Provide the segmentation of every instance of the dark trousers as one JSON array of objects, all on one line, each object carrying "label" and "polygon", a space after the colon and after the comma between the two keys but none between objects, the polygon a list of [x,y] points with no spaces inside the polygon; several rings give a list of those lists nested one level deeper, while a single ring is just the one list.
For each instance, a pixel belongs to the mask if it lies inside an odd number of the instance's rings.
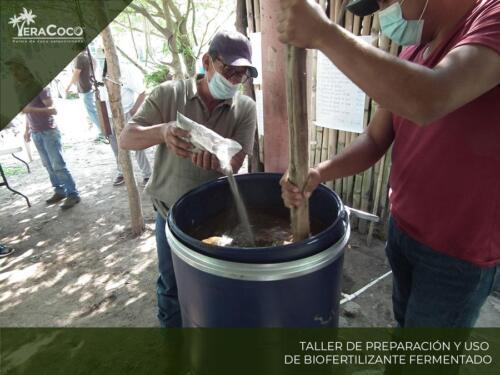
[{"label": "dark trousers", "polygon": [[172,260],[171,250],[166,238],[165,227],[167,221],[157,212],[156,225],[156,238],[158,259],[159,275],[157,282],[158,317],[161,327],[182,327],[182,322],[177,291],[177,287]]},{"label": "dark trousers", "polygon": [[390,218],[388,238],[386,251],[393,273],[393,308],[395,319],[400,327],[470,327],[474,326],[482,306],[491,292],[500,273],[500,265],[484,269],[473,264],[444,254],[434,250],[414,240],[398,228],[394,220]]}]

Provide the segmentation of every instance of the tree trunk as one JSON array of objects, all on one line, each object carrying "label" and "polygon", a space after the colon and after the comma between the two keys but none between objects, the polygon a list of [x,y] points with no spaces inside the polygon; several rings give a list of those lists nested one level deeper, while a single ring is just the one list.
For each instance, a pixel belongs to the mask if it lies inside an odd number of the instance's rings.
[{"label": "tree trunk", "polygon": [[[138,236],[144,231],[144,221],[138,188],[136,184],[129,153],[119,148],[118,156],[119,162],[122,168],[127,189],[131,218],[131,227],[133,235]],[[121,93],[120,86],[114,83],[109,80],[105,80],[106,88],[107,89],[112,113],[114,133],[118,140],[125,123],[121,97]],[[109,26],[103,30],[101,34],[105,52],[105,56],[107,63],[107,71],[111,80],[115,82],[120,82],[120,71],[118,59],[115,46]]]},{"label": "tree trunk", "polygon": [[173,80],[182,80],[186,78],[186,74],[182,58],[181,58],[180,54],[173,51],[171,51],[172,55]]}]

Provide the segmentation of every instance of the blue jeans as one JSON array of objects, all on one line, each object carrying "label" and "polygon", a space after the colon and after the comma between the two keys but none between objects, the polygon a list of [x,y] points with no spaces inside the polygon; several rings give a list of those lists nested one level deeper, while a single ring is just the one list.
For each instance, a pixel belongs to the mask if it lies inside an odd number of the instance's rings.
[{"label": "blue jeans", "polygon": [[177,291],[177,287],[172,260],[171,250],[166,238],[165,227],[167,221],[157,212],[156,225],[156,237],[159,272],[159,276],[157,280],[157,291],[158,313],[158,317],[161,327],[182,327],[182,322]]},{"label": "blue jeans", "polygon": [[80,93],[80,94],[83,99],[84,104],[89,117],[91,121],[96,127],[98,131],[98,134],[102,134],[101,128],[99,124],[97,112],[96,107],[94,92],[91,90],[85,93]]},{"label": "blue jeans", "polygon": [[[150,178],[152,173],[150,164],[146,154],[146,150],[135,150],[134,152],[136,160],[142,173],[144,179]],[[117,163],[117,169],[118,175],[124,176],[118,159],[118,143],[116,137],[114,133],[114,127],[112,127],[112,132],[108,138]],[[129,121],[131,117],[129,113],[125,113],[125,124]],[[112,122],[112,118],[110,118],[110,123]]]},{"label": "blue jeans", "polygon": [[50,180],[55,191],[55,193],[66,196],[78,196],[79,194],[72,176],[66,166],[62,152],[61,135],[57,128],[38,132],[32,132],[32,138],[40,156],[42,163],[47,170]]},{"label": "blue jeans", "polygon": [[493,289],[494,284],[500,273],[500,265],[484,269],[471,263],[438,252],[414,240],[398,228],[394,220],[390,217],[388,239],[386,246],[386,251],[393,273],[393,309],[396,322],[402,327],[470,327],[474,326],[482,306]]}]

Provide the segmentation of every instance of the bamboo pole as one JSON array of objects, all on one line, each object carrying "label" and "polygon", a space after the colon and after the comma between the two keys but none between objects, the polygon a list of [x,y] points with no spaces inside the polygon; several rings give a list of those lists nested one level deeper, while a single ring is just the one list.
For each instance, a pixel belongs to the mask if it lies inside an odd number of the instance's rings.
[{"label": "bamboo pole", "polygon": [[[359,175],[348,176],[347,183],[347,196],[346,198],[349,205],[355,207],[354,202],[354,194],[356,183],[356,179],[359,179]],[[355,35],[359,35],[360,27],[360,18],[356,16],[354,19],[353,32]],[[346,147],[353,143],[358,136],[358,134],[354,132],[350,132],[347,136],[347,142]],[[355,216],[351,221],[354,228],[357,228],[357,224],[359,220]],[[359,182],[358,185],[359,187]]]},{"label": "bamboo pole", "polygon": [[[316,115],[317,111],[316,104],[317,70],[317,65],[318,53],[315,49],[308,52],[308,95],[309,104],[308,115],[310,145],[310,168],[316,165],[323,160],[321,160],[321,148],[323,140],[323,135],[325,131],[324,127],[316,125]],[[325,7],[325,0],[316,1],[323,7]]]},{"label": "bamboo pole", "polygon": [[[338,141],[339,131],[335,129],[331,129],[328,133],[328,153],[329,157],[336,155],[339,151],[337,143]],[[341,10],[342,0],[330,0],[330,11],[329,18],[336,23],[340,23],[340,16]],[[330,188],[337,191],[339,194],[341,189],[340,189],[338,185],[342,186],[341,185],[341,179],[337,179],[336,181],[329,181],[327,184]]]},{"label": "bamboo pole", "polygon": [[[289,134],[289,158],[288,179],[302,190],[306,185],[309,166],[309,149],[307,119],[307,98],[306,91],[307,87],[305,74],[306,70],[306,50],[297,48],[292,46],[287,46],[287,99]],[[309,202],[305,201],[303,205],[297,208],[291,208],[291,218],[292,230],[294,241],[299,241],[308,237],[310,233],[309,216]]]},{"label": "bamboo pole", "polygon": [[315,158],[317,145],[316,136],[316,132],[317,128],[315,127],[316,113],[316,84],[317,62],[317,53],[314,49],[307,54],[307,72],[308,114],[308,121],[309,139],[313,140],[309,144],[309,150],[312,157],[309,158],[309,166],[311,167],[315,165]]},{"label": "bamboo pole", "polygon": [[[332,129],[329,133],[329,153],[330,157],[331,157],[337,153],[337,140],[338,132]],[[329,181],[327,185],[333,190],[334,188],[334,181],[332,180],[333,181]]]},{"label": "bamboo pole", "polygon": [[254,13],[255,31],[258,32],[261,30],[261,26],[260,7],[260,0],[254,0],[254,9],[253,7]]},{"label": "bamboo pole", "polygon": [[254,14],[253,9],[253,0],[246,0],[246,5],[248,24],[248,28],[250,32],[255,32]]},{"label": "bamboo pole", "polygon": [[315,133],[316,137],[315,145],[314,160],[314,165],[316,165],[322,161],[321,156],[321,150],[323,138],[324,128],[318,126]]},{"label": "bamboo pole", "polygon": [[237,0],[236,3],[236,11],[235,24],[236,30],[245,35],[247,34],[247,26],[248,22],[247,20],[246,1],[244,0]]},{"label": "bamboo pole", "polygon": [[[370,167],[369,169],[365,171],[363,175],[363,179],[361,197],[361,205],[360,209],[364,211],[368,211],[370,206],[371,199],[374,181],[373,182],[374,167]],[[379,29],[379,20],[377,15],[373,15],[371,21],[371,26],[368,32],[370,33],[377,42],[378,47],[380,42]],[[360,220],[358,228],[358,232],[361,234],[367,234],[369,229],[369,225],[366,221]],[[370,108],[368,114],[368,123],[373,117],[375,104],[371,98],[370,101]]]},{"label": "bamboo pole", "polygon": [[[348,176],[343,178],[342,189],[342,198],[348,205],[352,205],[353,176]],[[345,24],[344,26],[347,31],[353,32],[354,22],[354,15],[350,12],[346,12],[345,17]],[[347,148],[353,140],[353,136],[356,134],[352,132],[342,132],[345,140],[344,143],[344,148]]]},{"label": "bamboo pole", "polygon": [[[340,24],[341,22],[341,16],[342,12],[341,10],[342,0],[334,0],[336,1],[331,0],[330,11],[330,19],[334,21],[335,23]],[[330,141],[334,140],[335,151],[332,155],[340,153],[344,147],[341,147],[342,132],[337,130],[333,130],[329,135]],[[342,178],[337,178],[336,180],[331,182],[332,189],[334,189],[340,196],[342,193]]]},{"label": "bamboo pole", "polygon": [[[363,180],[368,177],[365,170],[354,177],[355,179],[353,191],[353,207],[356,208],[361,209],[362,196]],[[370,35],[371,31],[372,16],[368,17],[368,16],[363,18],[361,26],[360,34],[364,36]],[[371,99],[366,95],[363,123],[363,129],[366,130],[368,124],[370,119],[370,111]],[[353,229],[357,229],[359,225],[360,220],[354,217],[352,221],[351,219]]]},{"label": "bamboo pole", "polygon": [[328,160],[329,158],[328,150],[329,142],[330,136],[329,138],[330,129],[328,128],[324,128],[323,130],[323,134],[320,152],[321,154],[321,158],[320,156],[321,161]]},{"label": "bamboo pole", "polygon": [[[334,130],[327,128],[322,128],[321,140],[318,144],[317,150],[319,151],[319,159],[318,163],[329,159],[331,154],[329,154],[329,147],[330,133]],[[319,2],[323,10],[326,8],[326,4],[325,0],[320,0]]]},{"label": "bamboo pole", "polygon": [[[263,172],[264,168],[262,161],[263,159],[261,141],[257,126],[254,135],[254,142],[252,155],[248,157],[248,170],[250,173],[257,172]],[[236,17],[235,26],[237,30],[244,35],[247,36],[247,23],[246,0],[237,0],[236,7]],[[251,81],[247,81],[243,86],[243,93],[251,98],[255,101],[256,100],[255,87]]]}]

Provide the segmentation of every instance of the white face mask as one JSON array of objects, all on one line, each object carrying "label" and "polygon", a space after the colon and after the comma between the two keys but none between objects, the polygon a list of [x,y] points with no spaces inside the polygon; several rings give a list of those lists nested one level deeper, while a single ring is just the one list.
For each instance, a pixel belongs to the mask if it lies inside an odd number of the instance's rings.
[{"label": "white face mask", "polygon": [[212,60],[212,65],[214,70],[214,74],[208,83],[208,87],[211,95],[216,99],[220,100],[224,100],[231,99],[236,93],[240,84],[233,84],[217,71],[214,66]]},{"label": "white face mask", "polygon": [[398,2],[379,12],[379,19],[382,33],[393,41],[403,46],[418,44],[420,43],[422,36],[424,21],[422,19],[428,4],[428,0],[427,0],[419,20],[406,20],[403,16],[401,6],[404,1],[400,3]]}]

